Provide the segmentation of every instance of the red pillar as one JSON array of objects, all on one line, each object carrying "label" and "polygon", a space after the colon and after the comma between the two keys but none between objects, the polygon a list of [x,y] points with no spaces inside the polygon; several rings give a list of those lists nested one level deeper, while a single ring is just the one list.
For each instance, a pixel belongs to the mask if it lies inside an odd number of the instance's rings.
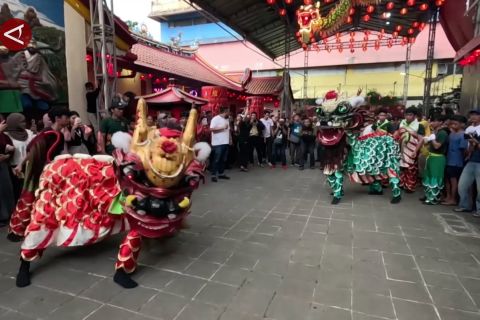
[{"label": "red pillar", "polygon": [[255,112],[259,118],[263,116],[264,112],[264,100],[262,97],[258,97],[252,96],[247,98],[247,106],[249,109],[249,113]]},{"label": "red pillar", "polygon": [[202,111],[212,111],[213,114],[216,115],[219,113],[219,108],[222,106],[229,107],[229,101],[228,90],[225,88],[217,86],[204,86],[201,90],[201,97],[209,101],[207,105],[202,106]]}]

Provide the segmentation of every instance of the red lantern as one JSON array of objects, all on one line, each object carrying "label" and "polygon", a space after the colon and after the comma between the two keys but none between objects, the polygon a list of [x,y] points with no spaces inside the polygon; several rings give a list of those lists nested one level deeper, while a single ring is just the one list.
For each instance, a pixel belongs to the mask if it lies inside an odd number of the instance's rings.
[{"label": "red lantern", "polygon": [[288,4],[288,5],[293,3],[293,0],[285,0],[285,3]]},{"label": "red lantern", "polygon": [[149,80],[150,79],[154,78],[153,77],[153,76],[150,72],[148,75]]},{"label": "red lantern", "polygon": [[349,9],[349,15],[354,15],[355,13],[355,7],[354,9],[353,7]]},{"label": "red lantern", "polygon": [[92,63],[93,59],[92,55],[88,54],[85,56],[85,60],[90,63],[91,61]]},{"label": "red lantern", "polygon": [[393,37],[394,39],[398,38],[399,33],[396,31],[394,32],[393,33]]},{"label": "red lantern", "polygon": [[304,4],[307,5],[308,5],[312,4],[312,0],[304,0]]},{"label": "red lantern", "polygon": [[402,15],[406,15],[408,13],[408,9],[407,8],[403,8],[400,10],[400,14]]},{"label": "red lantern", "polygon": [[393,10],[395,6],[395,3],[393,2],[388,2],[386,5],[386,9],[389,10]]},{"label": "red lantern", "polygon": [[161,81],[158,77],[156,80],[155,78],[155,83],[158,84],[162,83],[161,82]]},{"label": "red lantern", "polygon": [[435,5],[438,6],[438,7],[443,5],[444,4],[444,0],[436,0]]},{"label": "red lantern", "polygon": [[145,75],[141,75],[140,78],[142,81],[145,81]]},{"label": "red lantern", "polygon": [[373,5],[369,5],[366,10],[367,12],[371,14],[372,13],[375,11],[375,7]]},{"label": "red lantern", "polygon": [[348,16],[346,20],[346,21],[348,24],[352,23],[353,20],[351,16]]},{"label": "red lantern", "polygon": [[366,22],[370,21],[371,18],[370,15],[366,14],[363,18],[363,21]]},{"label": "red lantern", "polygon": [[285,16],[286,14],[286,9],[282,8],[279,10],[280,17],[281,16]]},{"label": "red lantern", "polygon": [[397,25],[395,29],[398,33],[399,32],[403,29],[402,25]]},{"label": "red lantern", "polygon": [[407,6],[414,6],[416,2],[415,0],[407,0]]},{"label": "red lantern", "polygon": [[411,25],[413,26],[411,27],[418,28],[419,24],[420,26],[419,22],[415,22]]},{"label": "red lantern", "polygon": [[425,11],[428,10],[429,7],[427,3],[424,3],[420,5],[419,8],[421,11]]},{"label": "red lantern", "polygon": [[267,4],[269,5],[273,5],[275,2],[275,0],[266,0]]},{"label": "red lantern", "polygon": [[409,28],[407,32],[408,32],[409,35],[412,35],[414,33],[414,29],[413,28]]}]

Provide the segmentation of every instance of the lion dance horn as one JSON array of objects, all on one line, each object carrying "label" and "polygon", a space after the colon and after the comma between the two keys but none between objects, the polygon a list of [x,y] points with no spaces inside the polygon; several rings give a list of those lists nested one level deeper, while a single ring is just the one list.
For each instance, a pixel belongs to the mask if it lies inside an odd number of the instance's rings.
[{"label": "lion dance horn", "polygon": [[137,105],[136,115],[137,117],[136,124],[131,143],[131,148],[134,153],[139,153],[137,152],[144,148],[147,143],[149,129],[147,125],[147,106],[145,100],[142,98],[140,98]]},{"label": "lion dance horn", "polygon": [[185,128],[182,139],[183,145],[187,150],[185,150],[186,155],[184,159],[184,164],[187,165],[194,159],[194,152],[191,151],[195,143],[196,135],[196,129],[198,118],[198,112],[196,108],[193,102]]}]

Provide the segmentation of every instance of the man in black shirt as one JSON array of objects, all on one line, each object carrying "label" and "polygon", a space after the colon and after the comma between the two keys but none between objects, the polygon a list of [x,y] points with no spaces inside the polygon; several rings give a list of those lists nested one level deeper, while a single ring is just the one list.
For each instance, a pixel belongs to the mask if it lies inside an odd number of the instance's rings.
[{"label": "man in black shirt", "polygon": [[99,87],[95,89],[93,83],[89,82],[88,81],[85,85],[86,91],[87,111],[88,119],[90,123],[93,127],[96,135],[97,134],[99,127],[98,129],[97,108],[97,104],[98,96],[100,92],[100,88]]}]

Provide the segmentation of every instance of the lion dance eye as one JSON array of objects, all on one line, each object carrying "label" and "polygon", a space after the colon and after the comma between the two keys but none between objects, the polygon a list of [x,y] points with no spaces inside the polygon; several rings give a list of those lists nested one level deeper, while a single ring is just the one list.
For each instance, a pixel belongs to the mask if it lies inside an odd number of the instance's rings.
[{"label": "lion dance eye", "polygon": [[338,106],[336,111],[338,112],[336,113],[344,114],[348,112],[349,110],[348,106],[341,104],[343,105],[340,105]]}]

